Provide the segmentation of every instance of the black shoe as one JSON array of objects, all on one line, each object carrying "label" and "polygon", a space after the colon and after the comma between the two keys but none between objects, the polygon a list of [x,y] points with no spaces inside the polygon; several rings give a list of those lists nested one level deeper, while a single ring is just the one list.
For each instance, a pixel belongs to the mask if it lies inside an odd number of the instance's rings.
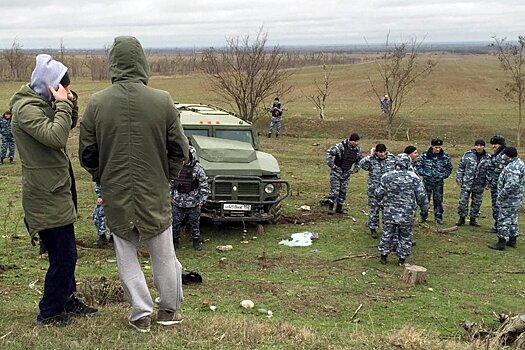
[{"label": "black shoe", "polygon": [[399,266],[404,266],[406,262],[406,259],[404,258],[399,258],[398,263]]},{"label": "black shoe", "polygon": [[85,304],[79,299],[77,297],[73,296],[73,297],[69,299],[66,303],[65,309],[66,313],[70,313],[74,316],[91,316],[95,315],[98,311],[98,309],[90,307]]},{"label": "black shoe", "polygon": [[470,218],[470,220],[469,225],[472,226],[478,227],[482,226],[478,223],[477,222],[475,217],[474,217]]},{"label": "black shoe", "polygon": [[337,204],[335,212],[341,214],[347,214],[347,212],[343,207],[341,204]]},{"label": "black shoe", "polygon": [[506,241],[506,246],[513,247],[511,248],[516,248],[517,244],[517,236],[513,236],[515,237],[510,237],[508,241],[507,243]]},{"label": "black shoe", "polygon": [[268,138],[271,138],[271,133],[269,133],[268,136]]},{"label": "black shoe", "polygon": [[196,239],[194,240],[193,241],[193,246],[194,250],[199,251],[203,250],[202,249],[202,244],[200,239]]},{"label": "black shoe", "polygon": [[497,250],[505,250],[506,245],[507,243],[505,239],[506,238],[498,238],[498,242],[488,245],[489,248]]},{"label": "black shoe", "polygon": [[276,138],[279,138],[280,135],[278,134],[276,134]]},{"label": "black shoe", "polygon": [[329,204],[328,200],[325,198],[324,198],[319,201],[319,202],[321,206],[328,206]]},{"label": "black shoe", "polygon": [[377,239],[378,237],[377,229],[371,228],[370,231],[371,236],[373,239]]},{"label": "black shoe", "polygon": [[44,318],[39,314],[38,313],[36,322],[38,326],[64,326],[70,324],[75,321],[74,320],[74,315],[70,313],[64,312],[60,314],[55,316]]},{"label": "black shoe", "polygon": [[329,203],[328,206],[328,215],[333,215],[334,213],[334,205],[333,203]]},{"label": "black shoe", "polygon": [[114,243],[113,234],[110,234],[108,241],[108,243],[113,244]]},{"label": "black shoe", "polygon": [[381,264],[386,265],[387,263],[387,256],[389,255],[381,255],[380,262]]},{"label": "black shoe", "polygon": [[98,239],[94,243],[95,246],[98,247],[102,247],[108,244],[108,241],[105,235],[99,235]]},{"label": "black shoe", "polygon": [[459,217],[458,221],[454,224],[457,226],[461,226],[465,224],[465,217]]},{"label": "black shoe", "polygon": [[443,224],[443,220],[441,219],[437,219],[435,220],[436,224],[441,225]]},{"label": "black shoe", "polygon": [[13,162],[13,157],[10,157],[9,160],[10,164],[14,163]]},{"label": "black shoe", "polygon": [[4,163],[4,159],[6,158],[0,158],[0,164],[3,164]]}]

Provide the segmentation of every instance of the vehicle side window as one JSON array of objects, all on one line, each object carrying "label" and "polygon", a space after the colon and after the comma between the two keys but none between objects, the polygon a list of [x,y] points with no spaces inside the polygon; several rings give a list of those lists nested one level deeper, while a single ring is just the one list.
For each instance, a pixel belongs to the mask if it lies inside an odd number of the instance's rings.
[{"label": "vehicle side window", "polygon": [[254,146],[254,142],[251,130],[234,130],[220,129],[216,129],[215,132],[215,136],[218,138],[233,140],[250,143],[253,147]]},{"label": "vehicle side window", "polygon": [[188,138],[193,135],[206,136],[210,136],[209,134],[209,130],[207,129],[184,129],[185,136],[188,137]]}]

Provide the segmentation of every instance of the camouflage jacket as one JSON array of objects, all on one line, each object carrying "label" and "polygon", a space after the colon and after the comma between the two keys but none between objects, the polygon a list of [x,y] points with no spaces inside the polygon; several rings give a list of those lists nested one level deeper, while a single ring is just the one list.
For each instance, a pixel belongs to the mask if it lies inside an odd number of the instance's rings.
[{"label": "camouflage jacket", "polygon": [[11,120],[13,119],[7,119],[4,117],[0,117],[0,134],[3,136],[8,136],[12,135],[11,124]]},{"label": "camouflage jacket", "polygon": [[421,176],[422,176],[424,181],[434,182],[438,182],[449,177],[452,171],[452,167],[451,158],[442,149],[439,154],[434,154],[431,147],[429,150],[418,157],[417,161],[415,163],[416,169],[416,173]]},{"label": "camouflage jacket", "polygon": [[101,187],[99,183],[95,183],[95,191],[98,197],[98,198],[102,198],[102,191]]},{"label": "camouflage jacket", "polygon": [[498,180],[501,173],[505,166],[505,161],[503,158],[503,151],[506,146],[502,146],[496,150],[490,159],[487,171],[488,185],[492,188],[497,188],[498,184]]},{"label": "camouflage jacket", "polygon": [[509,160],[499,176],[497,188],[498,188],[497,205],[500,207],[517,207],[521,206],[524,192],[525,178],[525,166],[523,162],[518,156]]},{"label": "camouflage jacket", "polygon": [[338,143],[326,150],[326,164],[331,168],[335,165],[334,160],[338,158],[342,158],[345,151],[345,146],[347,150],[348,149],[357,149],[357,156],[355,161],[349,171],[353,174],[359,170],[358,164],[363,157],[361,151],[360,146],[352,147],[349,140],[346,139]]},{"label": "camouflage jacket", "polygon": [[203,167],[199,163],[195,163],[192,174],[194,179],[198,179],[198,187],[194,189],[187,193],[182,193],[178,191],[175,187],[175,181],[170,181],[170,187],[172,198],[172,202],[174,206],[185,208],[189,208],[196,207],[198,203],[204,204],[208,197],[209,191],[209,187],[206,175]]},{"label": "camouflage jacket", "polygon": [[377,187],[379,187],[381,178],[382,175],[390,171],[395,170],[396,158],[392,153],[388,152],[387,151],[385,159],[381,159],[375,155],[371,155],[367,156],[359,161],[358,166],[362,169],[369,172],[368,178],[367,193],[369,196],[373,196]]},{"label": "camouflage jacket", "polygon": [[396,165],[397,170],[391,171],[382,176],[380,182],[380,186],[376,189],[375,194],[378,200],[382,200],[383,206],[383,219],[384,223],[405,225],[413,225],[414,221],[414,217],[418,204],[421,208],[422,212],[428,212],[428,199],[423,185],[417,175],[408,169],[410,158],[404,153],[396,157],[397,164]]},{"label": "camouflage jacket", "polygon": [[491,157],[488,153],[484,151],[480,158],[478,156],[476,150],[470,150],[465,152],[459,163],[456,175],[456,181],[461,184],[462,188],[469,191],[475,188],[483,188],[488,184],[487,172]]}]

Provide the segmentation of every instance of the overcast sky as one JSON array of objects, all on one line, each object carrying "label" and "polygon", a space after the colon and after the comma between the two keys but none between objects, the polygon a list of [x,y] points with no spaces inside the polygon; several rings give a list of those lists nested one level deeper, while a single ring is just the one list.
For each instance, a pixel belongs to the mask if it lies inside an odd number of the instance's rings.
[{"label": "overcast sky", "polygon": [[515,40],[519,34],[525,34],[525,0],[482,0],[478,1],[456,0],[268,0],[188,0],[184,1],[166,0],[99,0],[71,1],[0,0],[0,49],[9,48],[15,39],[26,48],[59,48],[61,38],[66,48],[101,48],[110,43],[116,35],[132,35],[137,37],[145,47],[188,47],[223,46],[226,38],[240,35],[253,34],[262,26],[268,34],[269,43],[273,45],[308,45],[359,44],[384,42],[387,32],[395,42],[415,36],[429,42],[488,41],[494,35]]}]

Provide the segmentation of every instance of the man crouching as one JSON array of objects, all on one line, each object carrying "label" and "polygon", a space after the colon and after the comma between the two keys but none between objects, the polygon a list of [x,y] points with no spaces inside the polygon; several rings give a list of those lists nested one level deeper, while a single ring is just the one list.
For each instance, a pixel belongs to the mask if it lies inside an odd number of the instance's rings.
[{"label": "man crouching", "polygon": [[396,253],[399,259],[398,264],[403,266],[407,257],[411,254],[414,218],[418,204],[424,214],[428,212],[428,199],[424,187],[416,174],[408,169],[411,164],[411,160],[407,154],[402,153],[396,156],[396,170],[388,172],[381,177],[380,185],[376,190],[375,194],[378,200],[383,202],[383,231],[378,250],[381,255],[381,263],[386,265],[388,254],[392,251],[394,235],[399,234],[399,240]]}]

